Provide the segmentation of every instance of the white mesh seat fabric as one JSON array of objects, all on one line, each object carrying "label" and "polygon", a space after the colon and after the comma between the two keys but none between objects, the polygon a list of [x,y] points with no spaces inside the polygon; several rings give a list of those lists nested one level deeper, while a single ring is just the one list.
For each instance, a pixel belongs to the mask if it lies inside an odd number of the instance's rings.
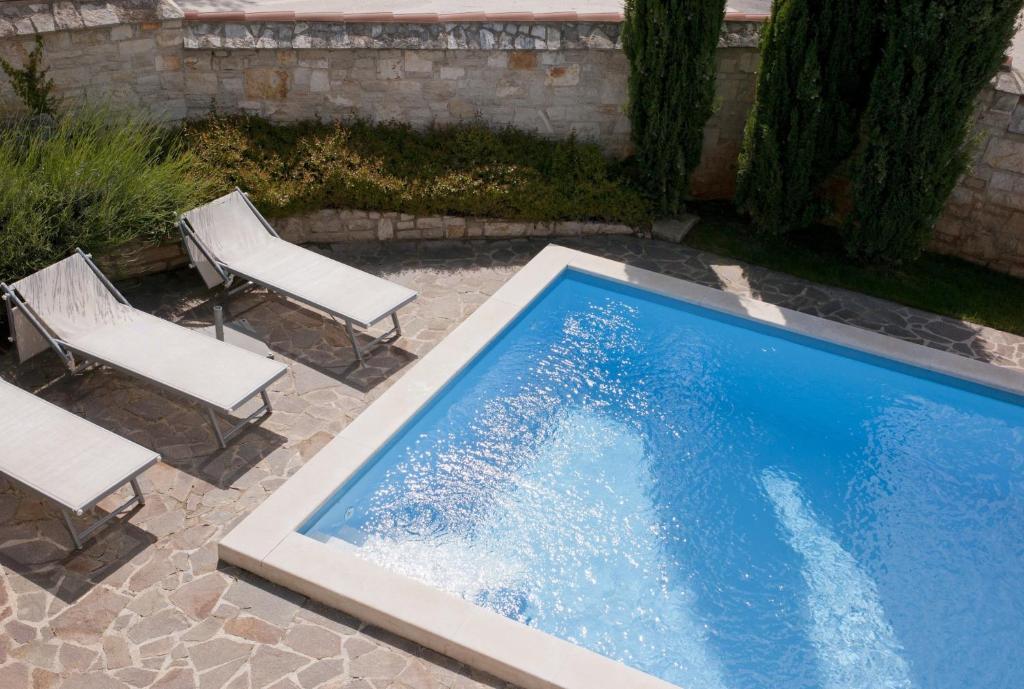
[{"label": "white mesh seat fabric", "polygon": [[230,265],[237,274],[281,293],[296,297],[333,314],[341,316],[362,327],[369,327],[416,297],[416,292],[281,239],[270,237],[270,242],[247,256],[234,260]]},{"label": "white mesh seat fabric", "polygon": [[80,512],[136,476],[159,459],[158,454],[4,381],[0,381],[0,435],[3,439],[3,449],[0,453],[0,472],[74,512]]},{"label": "white mesh seat fabric", "polygon": [[[208,248],[214,259],[234,274],[342,318],[362,327],[369,327],[416,298],[416,292],[273,236],[243,198],[241,192],[236,191],[189,212],[184,216],[200,241]],[[210,287],[221,281],[195,246],[189,246],[192,258]]]},{"label": "white mesh seat fabric", "polygon": [[156,383],[223,411],[231,412],[286,372],[284,365],[140,311],[118,301],[98,277],[83,257],[75,254],[12,285],[24,298],[28,307],[58,340],[78,354]]}]

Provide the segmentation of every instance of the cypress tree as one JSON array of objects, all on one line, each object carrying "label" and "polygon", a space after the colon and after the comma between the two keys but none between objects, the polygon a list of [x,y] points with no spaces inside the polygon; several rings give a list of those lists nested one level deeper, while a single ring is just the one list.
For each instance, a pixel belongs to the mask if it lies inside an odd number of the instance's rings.
[{"label": "cypress tree", "polygon": [[879,0],[774,0],[771,17],[761,36],[761,58],[755,103],[749,116],[740,158],[736,201],[739,208],[750,214],[757,229],[768,234],[780,234],[809,225],[824,213],[825,205],[819,193],[822,183],[830,177],[853,150],[860,115],[864,108],[866,88],[872,74],[878,36],[875,7]]},{"label": "cypress tree", "polygon": [[887,34],[863,119],[862,145],[852,164],[853,208],[844,231],[848,251],[858,258],[896,263],[915,257],[925,245],[949,194],[968,164],[970,131],[976,96],[999,67],[1014,31],[1023,0],[895,0],[888,2],[882,17]]},{"label": "cypress tree", "polygon": [[630,63],[628,108],[639,171],[648,190],[662,214],[676,214],[680,212],[690,172],[700,163],[704,126],[713,112],[716,70],[715,55],[724,16],[725,0],[626,0],[623,46]]}]

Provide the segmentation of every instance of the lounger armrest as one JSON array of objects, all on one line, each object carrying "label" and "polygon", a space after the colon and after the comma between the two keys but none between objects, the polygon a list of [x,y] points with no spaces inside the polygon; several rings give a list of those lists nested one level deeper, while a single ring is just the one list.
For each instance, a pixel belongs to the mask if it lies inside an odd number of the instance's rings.
[{"label": "lounger armrest", "polygon": [[236,187],[236,191],[241,197],[247,206],[258,219],[267,231],[274,237],[280,239],[280,237],[271,225],[264,217],[250,200],[248,193],[244,192],[240,188]]}]

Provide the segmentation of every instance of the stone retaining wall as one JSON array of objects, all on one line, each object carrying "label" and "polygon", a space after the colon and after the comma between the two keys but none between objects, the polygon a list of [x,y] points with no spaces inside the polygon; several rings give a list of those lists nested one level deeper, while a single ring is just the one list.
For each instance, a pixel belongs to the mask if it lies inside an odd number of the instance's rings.
[{"label": "stone retaining wall", "polygon": [[326,209],[308,214],[275,220],[273,224],[282,237],[294,242],[332,243],[349,241],[441,239],[464,239],[530,237],[566,237],[635,234],[634,228],[623,224],[567,221],[553,222],[534,222],[452,216],[418,216],[393,212]]},{"label": "stone retaining wall", "polygon": [[121,280],[159,273],[186,265],[188,258],[180,241],[173,239],[162,243],[130,242],[122,246],[115,251],[104,255],[96,255],[95,260],[102,271],[113,280]]},{"label": "stone retaining wall", "polygon": [[[601,235],[626,235],[636,233],[633,228],[622,224],[571,221],[549,222],[533,222],[450,216],[416,216],[402,213],[331,209],[311,213],[274,219],[272,223],[283,239],[297,243],[337,243],[355,241],[393,241],[533,237],[571,237]],[[124,279],[162,272],[188,264],[188,259],[179,240],[175,239],[159,244],[132,242],[114,252],[97,258],[98,265],[114,279]]]}]

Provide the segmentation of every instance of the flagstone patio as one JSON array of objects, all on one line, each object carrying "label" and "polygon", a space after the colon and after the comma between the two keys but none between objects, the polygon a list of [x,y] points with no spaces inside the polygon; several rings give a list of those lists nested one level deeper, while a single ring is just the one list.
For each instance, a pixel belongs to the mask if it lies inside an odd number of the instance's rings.
[{"label": "flagstone patio", "polygon": [[[200,410],[116,372],[102,369],[68,377],[50,354],[18,367],[10,351],[0,356],[0,376],[161,453],[164,461],[142,475],[147,504],[103,532],[82,551],[75,554],[54,507],[0,480],[0,687],[213,689],[292,688],[373,689],[503,687],[504,683],[232,567],[217,564],[216,541],[279,485],[546,244],[542,241],[518,240],[495,242],[423,242],[321,247],[336,257],[419,290],[420,298],[402,313],[405,338],[373,356],[367,368],[358,370],[340,325],[263,292],[239,296],[229,303],[232,317],[244,317],[291,370],[271,391],[275,414],[220,452]],[[615,237],[563,242],[575,248],[1011,368],[1024,368],[1024,338],[931,315],[857,294],[816,285],[671,244],[642,239]],[[134,305],[191,327],[210,323],[213,303],[196,275],[183,269],[121,286]]]}]

